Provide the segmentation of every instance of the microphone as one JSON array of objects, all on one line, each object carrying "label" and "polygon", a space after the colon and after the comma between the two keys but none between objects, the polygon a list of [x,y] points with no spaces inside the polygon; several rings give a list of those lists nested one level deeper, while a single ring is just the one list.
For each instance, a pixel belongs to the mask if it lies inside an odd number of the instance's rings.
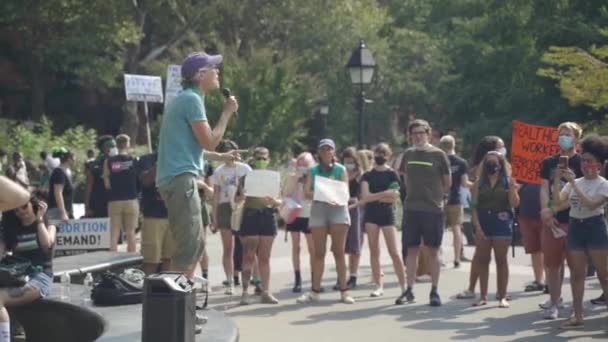
[{"label": "microphone", "polygon": [[[231,97],[232,95],[231,90],[228,88],[223,88],[221,91],[222,95],[227,99]],[[235,117],[238,117],[238,113],[236,112],[234,113]]]}]

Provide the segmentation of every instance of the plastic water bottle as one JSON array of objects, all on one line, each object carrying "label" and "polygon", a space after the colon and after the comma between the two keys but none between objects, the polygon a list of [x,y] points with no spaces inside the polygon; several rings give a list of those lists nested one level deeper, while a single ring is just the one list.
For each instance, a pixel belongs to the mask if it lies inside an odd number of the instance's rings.
[{"label": "plastic water bottle", "polygon": [[69,296],[71,295],[70,290],[71,278],[69,274],[67,273],[63,273],[60,278],[61,290],[60,300],[69,302],[71,297]]},{"label": "plastic water bottle", "polygon": [[91,302],[91,292],[93,287],[93,283],[94,281],[91,273],[87,273],[83,281],[83,287],[84,287],[82,295],[82,304],[86,306],[90,304]]}]

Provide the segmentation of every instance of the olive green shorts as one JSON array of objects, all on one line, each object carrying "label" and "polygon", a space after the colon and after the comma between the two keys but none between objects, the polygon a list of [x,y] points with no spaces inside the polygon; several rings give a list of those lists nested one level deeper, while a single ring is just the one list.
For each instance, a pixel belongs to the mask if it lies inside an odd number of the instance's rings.
[{"label": "olive green shorts", "polygon": [[230,203],[220,203],[217,210],[217,228],[220,229],[224,229],[228,230],[232,229],[231,224],[232,208]]},{"label": "olive green shorts", "polygon": [[176,250],[172,260],[173,264],[182,269],[187,269],[197,262],[203,253],[205,246],[201,208],[201,200],[197,188],[196,182],[197,178],[194,174],[184,173],[175,177],[168,183],[159,187],[159,192],[164,200],[168,211],[169,226],[174,238]]}]

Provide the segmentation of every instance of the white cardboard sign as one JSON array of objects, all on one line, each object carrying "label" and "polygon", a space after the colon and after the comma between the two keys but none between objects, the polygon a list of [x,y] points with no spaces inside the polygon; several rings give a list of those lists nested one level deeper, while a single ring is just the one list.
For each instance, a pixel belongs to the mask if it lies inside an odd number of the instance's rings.
[{"label": "white cardboard sign", "polygon": [[109,218],[87,218],[78,220],[70,220],[66,223],[54,222],[50,222],[57,226],[57,232],[55,250],[83,250],[106,249],[110,249],[110,231]]},{"label": "white cardboard sign", "polygon": [[280,194],[280,173],[276,171],[266,170],[252,170],[247,175],[245,179],[245,195],[248,197],[267,197],[278,198]]},{"label": "white cardboard sign", "polygon": [[344,206],[348,205],[349,197],[350,197],[348,185],[346,182],[335,180],[320,176],[316,176],[314,186],[314,194],[313,199],[317,201]]},{"label": "white cardboard sign", "polygon": [[127,101],[146,102],[152,102],[163,103],[162,79],[158,76],[136,75],[129,74],[125,74],[124,77],[126,95]]}]

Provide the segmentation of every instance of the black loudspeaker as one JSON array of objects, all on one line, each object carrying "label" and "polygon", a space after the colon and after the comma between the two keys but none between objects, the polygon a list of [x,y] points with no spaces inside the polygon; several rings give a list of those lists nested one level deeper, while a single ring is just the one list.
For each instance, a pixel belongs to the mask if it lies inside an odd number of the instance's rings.
[{"label": "black loudspeaker", "polygon": [[195,342],[196,297],[192,282],[182,273],[173,273],[169,272],[149,275],[144,282],[144,287],[142,317],[142,342]]}]

